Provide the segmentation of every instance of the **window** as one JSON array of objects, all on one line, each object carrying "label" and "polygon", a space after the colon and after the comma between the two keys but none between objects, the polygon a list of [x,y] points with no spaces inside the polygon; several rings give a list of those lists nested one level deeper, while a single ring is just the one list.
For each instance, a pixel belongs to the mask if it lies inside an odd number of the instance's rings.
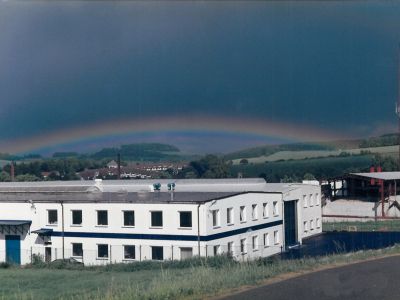
[{"label": "window", "polygon": [[97,254],[98,258],[108,258],[108,244],[99,244],[97,245],[98,247],[98,252]]},{"label": "window", "polygon": [[124,226],[132,227],[135,226],[135,216],[134,211],[123,211],[124,222]]},{"label": "window", "polygon": [[258,249],[258,236],[253,236],[252,239],[252,247],[253,251],[259,250]]},{"label": "window", "polygon": [[307,232],[308,230],[308,222],[306,221],[303,222],[304,232]]},{"label": "window", "polygon": [[317,192],[315,196],[316,200],[315,203],[317,204],[315,205],[320,205],[320,198],[318,193]]},{"label": "window", "polygon": [[269,214],[268,203],[263,203],[263,218],[268,218],[269,216]]},{"label": "window", "polygon": [[314,220],[310,220],[310,230],[314,230]]},{"label": "window", "polygon": [[228,255],[231,255],[232,257],[233,253],[234,246],[233,242],[228,242],[228,250],[227,248]]},{"label": "window", "polygon": [[98,210],[97,213],[97,225],[104,226],[108,225],[108,211],[106,210]]},{"label": "window", "polygon": [[247,250],[246,247],[246,239],[241,239],[240,242],[240,250],[242,254],[244,254],[248,251],[245,250]]},{"label": "window", "polygon": [[307,196],[305,195],[303,195],[303,207],[305,208],[309,207],[308,206]]},{"label": "window", "polygon": [[273,204],[273,212],[274,216],[278,216],[279,215],[278,202],[274,201]]},{"label": "window", "polygon": [[162,227],[163,225],[163,218],[162,211],[152,211],[151,214],[151,226],[154,227]]},{"label": "window", "polygon": [[309,195],[310,201],[310,206],[311,208],[314,204],[314,198],[313,194],[311,194]]},{"label": "window", "polygon": [[82,257],[83,255],[83,248],[82,243],[72,243],[72,256],[77,257]]},{"label": "window", "polygon": [[163,247],[159,246],[155,246],[151,247],[152,249],[152,260],[162,260],[164,259],[163,254]]},{"label": "window", "polygon": [[135,259],[135,246],[133,245],[125,245],[124,248],[124,259]]},{"label": "window", "polygon": [[192,226],[192,212],[190,211],[184,211],[180,212],[180,227],[189,228],[193,227]]},{"label": "window", "polygon": [[269,233],[264,233],[263,237],[264,241],[264,247],[268,247],[270,246]]},{"label": "window", "polygon": [[217,227],[220,226],[220,223],[219,210],[213,210],[212,213],[212,217],[213,227]]},{"label": "window", "polygon": [[48,224],[51,225],[57,225],[58,221],[58,211],[56,210],[48,210]]},{"label": "window", "polygon": [[220,254],[220,246],[218,245],[214,245],[213,248],[213,252],[214,256],[216,256]]},{"label": "window", "polygon": [[72,225],[82,225],[82,211],[80,210],[72,210]]},{"label": "window", "polygon": [[240,222],[246,222],[246,211],[245,206],[240,206]]},{"label": "window", "polygon": [[182,261],[184,259],[187,259],[193,257],[193,249],[190,247],[181,247],[180,249],[181,257]]},{"label": "window", "polygon": [[320,218],[317,218],[316,221],[317,228],[320,228],[321,226],[321,222]]},{"label": "window", "polygon": [[279,232],[278,231],[274,231],[274,242],[275,244],[279,244],[280,241],[279,236]]},{"label": "window", "polygon": [[227,224],[230,225],[228,224],[233,224],[233,216],[234,218],[233,212],[233,208],[227,208]]},{"label": "window", "polygon": [[252,219],[255,220],[256,220],[258,216],[257,213],[257,206],[258,205],[254,204],[252,206]]}]

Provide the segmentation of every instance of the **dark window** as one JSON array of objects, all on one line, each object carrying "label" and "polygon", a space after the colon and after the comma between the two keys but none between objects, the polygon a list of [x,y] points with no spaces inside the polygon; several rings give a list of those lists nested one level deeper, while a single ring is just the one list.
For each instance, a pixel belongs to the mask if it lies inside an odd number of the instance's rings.
[{"label": "dark window", "polygon": [[154,227],[162,227],[163,225],[163,220],[162,211],[155,211],[151,212],[151,226]]},{"label": "dark window", "polygon": [[58,222],[58,215],[57,210],[48,210],[48,224],[57,224]]},{"label": "dark window", "polygon": [[124,248],[124,259],[135,259],[135,246],[133,245],[125,245]]},{"label": "dark window", "polygon": [[101,210],[97,211],[97,225],[108,225],[108,212],[105,210]]},{"label": "dark window", "polygon": [[192,227],[192,212],[188,211],[184,211],[186,212],[180,212],[180,227]]},{"label": "dark window", "polygon": [[134,211],[124,211],[124,226],[134,226],[135,224]]},{"label": "dark window", "polygon": [[81,225],[82,223],[82,211],[80,210],[73,210],[72,213],[72,224],[75,225]]},{"label": "dark window", "polygon": [[72,254],[73,256],[82,257],[83,255],[83,248],[82,243],[72,243]]},{"label": "dark window", "polygon": [[98,244],[98,257],[101,258],[108,258],[108,245],[106,244]]},{"label": "dark window", "polygon": [[163,260],[163,247],[157,246],[153,246],[152,249],[152,260]]}]

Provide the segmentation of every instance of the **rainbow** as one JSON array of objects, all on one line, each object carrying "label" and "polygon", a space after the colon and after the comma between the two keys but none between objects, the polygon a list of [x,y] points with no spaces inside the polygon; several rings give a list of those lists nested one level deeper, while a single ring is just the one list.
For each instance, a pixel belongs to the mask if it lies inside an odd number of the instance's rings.
[{"label": "rainbow", "polygon": [[51,147],[83,142],[97,139],[138,134],[155,133],[189,132],[198,133],[214,133],[242,135],[281,139],[288,140],[295,142],[318,142],[348,138],[326,130],[321,130],[314,126],[308,126],[291,123],[269,121],[264,119],[211,116],[166,116],[162,117],[156,117],[136,118],[121,120],[112,120],[100,122],[88,125],[78,126],[57,130],[43,134],[16,139],[0,141],[0,153],[25,153],[52,146]]}]

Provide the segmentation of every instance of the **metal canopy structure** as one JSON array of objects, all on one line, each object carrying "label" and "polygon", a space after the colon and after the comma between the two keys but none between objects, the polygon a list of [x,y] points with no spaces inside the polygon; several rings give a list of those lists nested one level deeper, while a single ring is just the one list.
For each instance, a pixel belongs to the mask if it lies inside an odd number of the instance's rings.
[{"label": "metal canopy structure", "polygon": [[0,233],[5,234],[22,234],[27,231],[29,231],[32,221],[30,220],[0,220]]},{"label": "metal canopy structure", "polygon": [[43,228],[36,230],[30,232],[32,233],[39,234],[37,235],[44,236],[50,236],[53,231],[53,229],[46,228]]}]

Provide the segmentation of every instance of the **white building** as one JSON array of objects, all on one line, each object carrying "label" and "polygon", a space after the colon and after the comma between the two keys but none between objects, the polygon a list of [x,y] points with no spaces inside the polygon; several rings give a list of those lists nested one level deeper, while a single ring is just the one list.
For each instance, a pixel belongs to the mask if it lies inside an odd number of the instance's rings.
[{"label": "white building", "polygon": [[144,180],[130,181],[126,180],[5,183],[0,183],[0,261],[10,261],[23,264],[29,263],[34,255],[42,255],[46,261],[72,257],[87,264],[98,264],[147,260],[176,260],[196,255],[207,256],[229,253],[237,260],[244,260],[276,254],[291,246],[301,243],[304,238],[321,233],[321,192],[319,186],[299,184],[268,184],[262,179],[205,179],[201,180]]}]

